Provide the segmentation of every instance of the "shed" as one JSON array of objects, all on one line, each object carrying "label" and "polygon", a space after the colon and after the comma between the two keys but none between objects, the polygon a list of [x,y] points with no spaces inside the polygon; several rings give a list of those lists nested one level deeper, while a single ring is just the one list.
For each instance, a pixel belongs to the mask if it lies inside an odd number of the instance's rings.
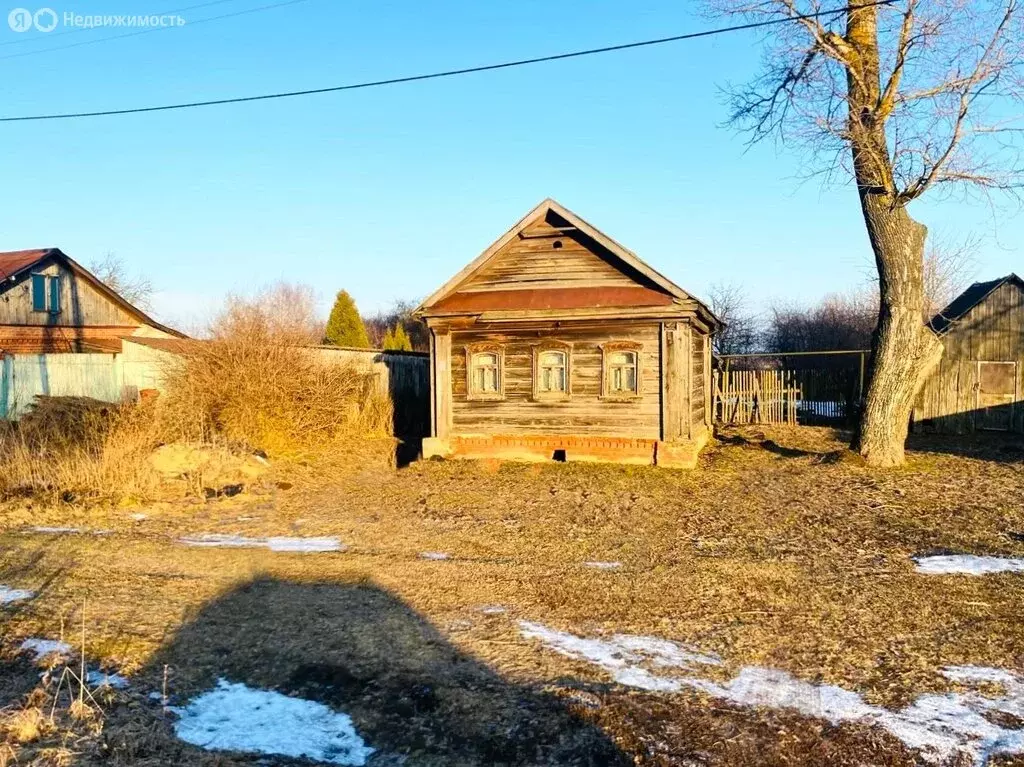
[{"label": "shed", "polygon": [[633,253],[554,200],[546,198],[415,310],[430,329],[431,435],[424,443],[424,456],[493,457],[535,460],[599,460],[692,467],[711,432],[710,337],[721,324],[706,305],[647,265]]},{"label": "shed", "polygon": [[1024,335],[1024,281],[1014,273],[998,279],[973,284],[930,321],[930,326],[942,342],[944,349],[939,365],[923,386],[913,413],[913,430],[919,432],[962,434],[978,431],[1024,432]]}]

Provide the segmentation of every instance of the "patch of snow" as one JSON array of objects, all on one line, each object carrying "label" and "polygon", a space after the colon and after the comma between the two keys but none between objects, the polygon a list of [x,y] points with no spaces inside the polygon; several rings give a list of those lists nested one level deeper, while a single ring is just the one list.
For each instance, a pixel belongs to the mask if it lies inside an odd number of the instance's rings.
[{"label": "patch of snow", "polygon": [[94,670],[89,670],[86,675],[86,683],[92,687],[100,687],[107,686],[113,689],[126,689],[129,685],[128,679],[116,673],[110,673]]},{"label": "patch of snow", "polygon": [[5,585],[0,584],[0,605],[3,605],[30,599],[34,596],[34,592],[28,590],[18,589],[14,589]]},{"label": "patch of snow", "polygon": [[588,561],[583,564],[587,567],[603,570],[613,570],[621,568],[621,562],[613,561]]},{"label": "patch of snow", "polygon": [[23,641],[20,647],[21,650],[33,653],[36,660],[40,660],[50,655],[54,654],[62,656],[66,656],[72,653],[72,647],[68,644],[62,641],[37,638],[30,638]]},{"label": "patch of snow", "polygon": [[917,572],[929,574],[955,574],[984,575],[1008,572],[1024,572],[1024,558],[1008,558],[989,556],[965,555],[935,555],[935,556],[914,557]]},{"label": "patch of snow", "polygon": [[205,534],[178,539],[183,544],[196,547],[251,548],[265,548],[277,552],[290,552],[307,553],[344,551],[345,548],[339,539],[333,537],[311,538],[282,537],[252,538],[229,534]]},{"label": "patch of snow", "polygon": [[74,527],[59,527],[35,526],[30,529],[34,532],[44,534],[77,534],[82,532],[80,528]]},{"label": "patch of snow", "polygon": [[675,692],[682,688],[681,681],[668,677],[659,677],[643,666],[650,665],[659,668],[690,668],[701,665],[721,665],[721,660],[717,656],[688,650],[670,641],[650,637],[615,634],[608,639],[588,639],[548,628],[541,624],[520,620],[519,625],[523,636],[539,640],[552,649],[566,656],[592,662],[606,671],[620,684],[652,691]]},{"label": "patch of snow", "polygon": [[306,553],[343,551],[344,549],[339,539],[331,537],[313,538],[272,537],[267,539],[267,546],[271,551],[284,552],[301,552]]},{"label": "patch of snow", "polygon": [[485,605],[478,608],[479,612],[486,615],[491,615],[502,614],[506,612],[506,607],[499,605]]},{"label": "patch of snow", "polygon": [[204,534],[196,536],[183,537],[178,541],[188,546],[202,547],[247,548],[258,548],[264,546],[266,542],[262,539],[248,538],[238,535],[224,534]]},{"label": "patch of snow", "polygon": [[[697,676],[694,672],[699,666],[720,665],[720,660],[666,640],[617,634],[608,639],[587,639],[524,621],[519,624],[524,637],[537,639],[563,655],[591,662],[605,670],[619,684],[657,692],[677,692],[690,688],[739,706],[761,706],[779,709],[793,709],[804,715],[822,718],[833,724],[852,722],[880,726],[933,763],[946,763],[966,757],[979,767],[995,755],[1024,753],[1024,730],[1006,727],[989,720],[997,712],[1024,719],[1024,678],[1003,669],[969,666],[946,667],[941,674],[950,681],[972,689],[982,684],[1001,686],[1000,697],[983,696],[978,690],[922,695],[911,705],[896,712],[867,702],[857,693],[833,685],[813,683],[799,679],[785,671],[761,667],[743,667],[732,680],[722,683]],[[688,676],[665,674],[668,668],[690,669]]]},{"label": "patch of snow", "polygon": [[452,557],[449,553],[428,551],[429,552],[421,552],[418,556],[422,559],[434,561],[443,561],[448,560]]},{"label": "patch of snow", "polygon": [[148,518],[148,515],[144,513],[134,513],[129,516],[134,521],[142,521]]},{"label": "patch of snow", "polygon": [[253,689],[241,683],[230,683],[220,678],[215,689],[196,697],[187,706],[171,709],[180,717],[174,726],[177,737],[207,750],[225,750],[303,758],[333,764],[361,767],[373,752],[356,732],[350,717],[315,701],[288,697],[276,692]]}]

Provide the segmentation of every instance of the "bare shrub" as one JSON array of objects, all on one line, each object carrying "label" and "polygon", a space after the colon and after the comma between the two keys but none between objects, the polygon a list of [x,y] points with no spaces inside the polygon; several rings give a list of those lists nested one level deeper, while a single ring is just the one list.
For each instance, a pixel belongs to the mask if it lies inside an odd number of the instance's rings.
[{"label": "bare shrub", "polygon": [[112,405],[85,398],[54,398],[40,397],[21,423],[7,424],[0,434],[0,493],[7,496],[22,495],[69,501],[84,498],[149,498],[154,496],[159,481],[146,460],[161,439],[151,404]]},{"label": "bare shrub", "polygon": [[195,442],[224,442],[282,457],[298,457],[333,452],[362,440],[386,440],[390,438],[391,416],[390,399],[376,388],[374,376],[349,364],[325,364],[310,343],[317,338],[318,326],[310,293],[281,284],[249,300],[233,297],[212,326],[209,340],[192,344],[184,355],[164,372],[167,395],[159,408],[166,428],[173,438]]}]

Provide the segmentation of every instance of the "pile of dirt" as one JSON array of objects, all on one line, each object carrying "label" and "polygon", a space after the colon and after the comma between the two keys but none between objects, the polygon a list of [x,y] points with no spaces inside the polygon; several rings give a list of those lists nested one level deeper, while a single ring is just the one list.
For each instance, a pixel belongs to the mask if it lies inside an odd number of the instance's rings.
[{"label": "pile of dirt", "polygon": [[235,495],[254,483],[269,467],[269,462],[260,455],[237,455],[224,448],[180,443],[164,444],[153,451],[148,460],[150,466],[166,483],[185,482],[209,496]]}]

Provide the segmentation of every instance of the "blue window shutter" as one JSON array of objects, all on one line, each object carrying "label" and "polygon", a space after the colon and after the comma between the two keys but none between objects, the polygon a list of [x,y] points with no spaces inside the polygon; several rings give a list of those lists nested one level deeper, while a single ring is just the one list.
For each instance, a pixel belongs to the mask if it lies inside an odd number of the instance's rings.
[{"label": "blue window shutter", "polygon": [[34,311],[46,311],[47,307],[46,282],[46,276],[41,274],[32,274],[32,299]]},{"label": "blue window shutter", "polygon": [[60,311],[60,298],[61,278],[58,276],[54,276],[50,278],[49,290],[50,289],[49,311],[53,314],[58,314]]}]

